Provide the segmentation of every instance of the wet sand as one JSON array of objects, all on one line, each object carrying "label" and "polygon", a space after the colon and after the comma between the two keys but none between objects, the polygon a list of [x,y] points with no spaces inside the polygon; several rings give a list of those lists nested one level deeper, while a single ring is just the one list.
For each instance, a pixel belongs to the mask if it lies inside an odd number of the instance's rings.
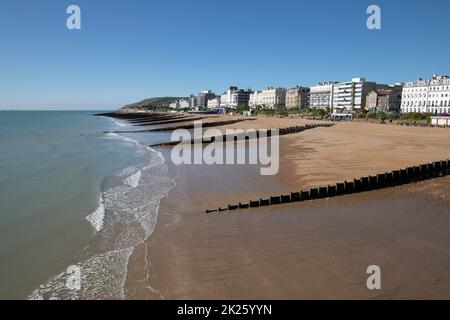
[{"label": "wet sand", "polygon": [[[130,260],[126,296],[131,299],[285,299],[450,298],[450,200],[449,177],[401,187],[319,201],[262,208],[223,214],[205,214],[203,210],[232,202],[246,201],[268,195],[293,191],[384,171],[388,171],[419,163],[450,158],[450,131],[441,129],[413,128],[367,124],[343,123],[331,128],[321,128],[281,138],[280,174],[272,177],[261,177],[257,166],[190,166],[174,167],[169,164],[171,172],[177,179],[177,186],[161,204],[157,227],[147,243],[136,248]],[[366,286],[366,267],[376,264],[382,268],[382,291],[369,291]]]}]

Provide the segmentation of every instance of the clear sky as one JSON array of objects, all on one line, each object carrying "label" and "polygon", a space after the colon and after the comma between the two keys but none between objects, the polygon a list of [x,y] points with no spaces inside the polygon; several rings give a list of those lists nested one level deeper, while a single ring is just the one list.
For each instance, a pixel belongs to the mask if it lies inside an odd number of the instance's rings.
[{"label": "clear sky", "polygon": [[[345,81],[358,76],[382,83],[402,82],[430,76],[434,73],[450,74],[450,0],[409,0],[322,0],[318,1],[288,0],[267,1],[263,0],[67,0],[0,0],[0,108],[5,109],[34,107],[41,108],[115,108],[127,103],[155,96],[185,96],[208,88],[220,94],[229,84],[258,90],[270,86],[313,85],[317,82],[330,80]],[[66,8],[71,4],[79,4],[82,14],[82,29],[69,31],[66,27]],[[382,12],[382,29],[377,31],[367,30],[367,7],[371,4],[380,5]]]}]

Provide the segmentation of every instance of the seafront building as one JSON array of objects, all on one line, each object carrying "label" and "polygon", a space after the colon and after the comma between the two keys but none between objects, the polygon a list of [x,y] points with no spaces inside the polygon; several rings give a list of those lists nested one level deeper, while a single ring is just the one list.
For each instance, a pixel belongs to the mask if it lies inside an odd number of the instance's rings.
[{"label": "seafront building", "polygon": [[248,108],[249,106],[250,95],[254,92],[253,91],[249,89],[240,89],[233,93],[233,101],[232,108],[233,106],[238,107],[244,107]]},{"label": "seafront building", "polygon": [[450,77],[433,75],[432,79],[426,80],[420,79],[404,84],[387,85],[369,81],[364,78],[355,78],[347,82],[322,82],[310,88],[298,86],[294,88],[287,89],[278,87],[270,87],[264,90],[255,92],[248,90],[240,89],[235,86],[230,86],[221,96],[217,96],[210,90],[201,91],[197,96],[192,96],[188,99],[176,101],[169,106],[174,109],[193,109],[206,108],[214,110],[219,109],[235,109],[239,107],[261,108],[273,109],[279,106],[285,106],[289,109],[302,109],[308,107],[332,111],[333,117],[339,118],[353,116],[355,112],[362,111],[386,112],[391,113],[407,113],[414,112],[441,115],[450,114]]},{"label": "seafront building", "polygon": [[447,76],[439,76],[435,75],[429,80],[418,79],[417,81],[406,83],[403,89],[401,109],[402,113],[410,113],[415,112],[422,113],[445,114],[450,114],[450,78]]},{"label": "seafront building", "polygon": [[191,95],[189,99],[190,101],[190,107],[191,109],[195,109],[197,105],[196,97],[193,95]]},{"label": "seafront building", "polygon": [[220,108],[221,101],[221,97],[216,97],[216,98],[208,100],[207,105],[208,109],[215,110]]},{"label": "seafront building", "polygon": [[333,94],[334,86],[339,82],[323,82],[316,85],[310,88],[309,105],[311,108],[320,109],[331,111],[333,104]]},{"label": "seafront building", "polygon": [[251,109],[253,109],[260,105],[259,94],[260,96],[261,91],[254,91],[250,96],[249,101],[249,105]]},{"label": "seafront building", "polygon": [[259,106],[270,109],[273,109],[278,106],[286,106],[286,89],[284,88],[269,87],[267,89],[257,92],[251,94],[249,103],[251,108],[255,108]]},{"label": "seafront building", "polygon": [[217,96],[210,90],[204,90],[199,93],[196,98],[196,106],[194,107],[201,108],[206,108],[208,100],[214,99]]},{"label": "seafront building", "polygon": [[333,108],[335,112],[350,112],[361,111],[365,108],[366,102],[366,97],[369,92],[378,89],[376,83],[367,81],[365,78],[354,78],[349,82],[343,82],[335,84],[333,88]]},{"label": "seafront building", "polygon": [[171,109],[177,110],[184,109],[189,109],[191,108],[191,104],[189,99],[180,99],[170,104],[169,107]]},{"label": "seafront building", "polygon": [[287,109],[302,109],[306,108],[309,104],[309,96],[310,88],[297,86],[295,88],[287,89],[286,94],[286,102],[285,104]]},{"label": "seafront building", "polygon": [[228,90],[221,95],[220,100],[220,108],[235,109],[238,107],[248,107],[249,105],[250,96],[252,93],[252,91],[248,89],[244,90],[234,86],[230,86]]},{"label": "seafront building", "polygon": [[180,109],[190,109],[190,101],[187,99],[183,99],[179,101]]},{"label": "seafront building", "polygon": [[396,113],[396,114],[400,113],[401,109],[402,94],[403,86],[401,85],[394,85],[387,88],[380,89],[369,92],[366,98],[366,106],[365,108],[367,111],[378,112]]}]

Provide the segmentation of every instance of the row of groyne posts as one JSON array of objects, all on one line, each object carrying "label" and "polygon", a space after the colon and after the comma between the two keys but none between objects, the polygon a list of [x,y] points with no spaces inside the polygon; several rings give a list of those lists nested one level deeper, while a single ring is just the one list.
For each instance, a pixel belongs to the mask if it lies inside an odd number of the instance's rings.
[{"label": "row of groyne posts", "polygon": [[220,208],[212,210],[206,210],[206,213],[220,212],[262,207],[292,203],[312,200],[323,199],[357,193],[370,191],[398,186],[450,175],[450,160],[445,160],[432,163],[411,167],[377,175],[364,177],[357,179],[323,187],[313,188],[306,191],[294,192],[288,195],[279,195],[264,199],[231,205],[224,208]]},{"label": "row of groyne posts", "polygon": [[[231,135],[227,136],[227,135],[212,136],[208,138],[196,139],[195,138],[185,141],[173,141],[160,143],[151,145],[150,147],[155,147],[176,145],[180,143],[189,143],[193,144],[198,143],[206,144],[218,141],[220,138],[222,142],[226,137],[230,138],[234,141],[242,141],[251,139],[249,133],[238,133],[240,134]],[[303,126],[296,126],[278,129],[278,135],[281,136],[297,133],[312,129],[323,127],[327,128],[335,125],[333,124],[318,123],[320,124],[307,124]],[[272,136],[272,131],[267,129],[266,133],[268,138]],[[260,139],[260,131],[255,131],[256,139]]]},{"label": "row of groyne posts", "polygon": [[[172,131],[180,129],[187,129],[185,130],[194,129],[196,127],[195,123],[191,123],[197,119],[188,119],[179,122],[186,122],[187,124],[172,126],[152,129],[142,130],[127,130],[111,131],[114,133],[136,133],[151,132]],[[253,121],[257,119],[251,118],[249,119],[238,119],[232,120],[222,121],[206,122],[201,124],[202,128],[206,128],[218,126],[224,126],[246,121]],[[103,133],[110,133],[110,131],[106,131]],[[171,123],[165,123],[168,124],[173,124]]]},{"label": "row of groyne posts", "polygon": [[281,128],[277,130],[279,130],[279,134],[280,136],[285,135],[302,132],[307,130],[322,127],[328,128],[334,126],[334,124],[324,123],[320,123],[316,124],[307,124],[303,126],[296,126],[285,128]]}]

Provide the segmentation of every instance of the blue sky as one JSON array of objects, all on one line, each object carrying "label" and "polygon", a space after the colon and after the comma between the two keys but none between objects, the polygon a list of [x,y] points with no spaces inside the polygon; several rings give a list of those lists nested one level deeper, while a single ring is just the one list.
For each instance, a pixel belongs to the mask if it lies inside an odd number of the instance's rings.
[{"label": "blue sky", "polygon": [[[395,0],[382,1],[376,0],[323,0],[319,1],[285,0],[271,1],[257,0],[117,0],[113,1],[99,0],[0,0],[0,109],[23,108],[115,108],[127,103],[154,96],[186,96],[207,88],[219,93],[230,85],[260,89],[274,85],[280,86],[309,85],[328,80],[344,81],[359,76],[382,83],[402,82],[431,76],[432,72],[450,74],[450,0],[415,1]],[[66,28],[66,7],[71,4],[80,5],[82,13],[82,30],[72,32]],[[378,4],[382,10],[382,30],[372,32],[366,28],[366,9],[371,4]]]}]

